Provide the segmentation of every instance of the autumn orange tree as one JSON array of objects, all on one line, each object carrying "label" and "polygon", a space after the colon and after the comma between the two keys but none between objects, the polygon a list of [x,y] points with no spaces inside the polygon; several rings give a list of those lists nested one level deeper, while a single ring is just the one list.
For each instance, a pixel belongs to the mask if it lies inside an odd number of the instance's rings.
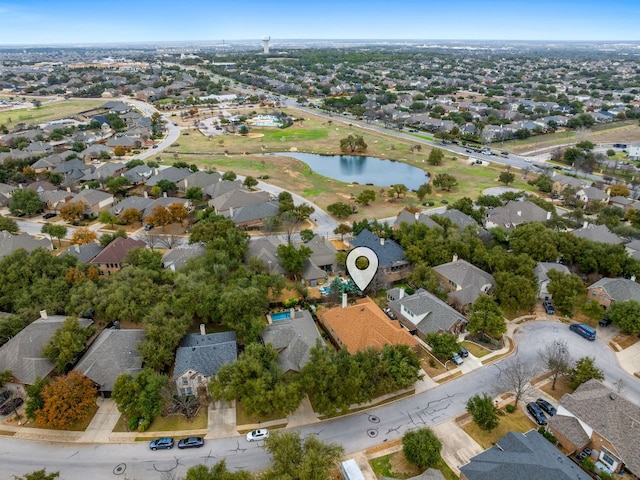
[{"label": "autumn orange tree", "polygon": [[184,203],[174,202],[167,207],[170,213],[171,217],[173,221],[181,223],[188,214],[188,210]]},{"label": "autumn orange tree", "polygon": [[87,228],[78,228],[73,234],[71,240],[72,244],[82,245],[87,244],[93,242],[97,239],[97,234],[93,231]]},{"label": "autumn orange tree", "polygon": [[91,380],[78,372],[73,371],[66,375],[58,377],[43,387],[40,395],[43,401],[43,406],[35,412],[36,422],[39,426],[53,428],[65,428],[85,419],[94,412],[96,404],[96,388]]},{"label": "autumn orange tree", "polygon": [[130,225],[137,222],[141,221],[142,215],[140,211],[134,208],[128,208],[123,211],[120,216],[120,220],[124,222],[125,224]]},{"label": "autumn orange tree", "polygon": [[172,215],[168,209],[161,205],[157,205],[152,211],[148,218],[149,223],[155,226],[161,226],[163,230],[165,226],[171,223],[172,219]]},{"label": "autumn orange tree", "polygon": [[84,204],[80,202],[70,202],[63,205],[60,209],[60,215],[66,222],[76,223],[83,218],[85,210]]}]

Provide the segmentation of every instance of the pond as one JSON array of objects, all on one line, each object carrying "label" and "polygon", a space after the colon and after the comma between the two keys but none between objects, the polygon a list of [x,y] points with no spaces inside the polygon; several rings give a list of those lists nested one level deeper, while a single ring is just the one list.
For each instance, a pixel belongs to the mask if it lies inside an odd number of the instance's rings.
[{"label": "pond", "polygon": [[266,155],[287,156],[298,159],[306,164],[315,172],[326,177],[349,183],[370,184],[377,186],[389,186],[395,184],[403,184],[409,188],[414,190],[429,180],[428,175],[421,169],[401,162],[366,156],[344,155],[326,155],[292,152],[281,152]]}]

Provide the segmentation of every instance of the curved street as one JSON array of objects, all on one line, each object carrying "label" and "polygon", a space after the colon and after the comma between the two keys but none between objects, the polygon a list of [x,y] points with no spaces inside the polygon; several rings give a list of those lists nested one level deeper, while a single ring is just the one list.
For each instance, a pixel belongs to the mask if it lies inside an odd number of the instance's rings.
[{"label": "curved street", "polygon": [[[516,348],[512,356],[479,368],[480,362],[469,357],[465,374],[437,387],[430,380],[417,388],[420,393],[379,407],[326,421],[297,427],[303,435],[317,435],[322,441],[341,443],[348,455],[400,438],[406,431],[424,426],[445,426],[465,411],[466,401],[475,394],[485,392],[493,396],[503,393],[496,387],[496,381],[503,367],[513,358],[524,362],[538,364],[543,372],[537,352],[549,341],[565,340],[574,359],[586,356],[596,356],[596,365],[606,374],[605,384],[613,388],[616,382],[623,381],[622,395],[640,406],[640,382],[619,365],[615,355],[606,343],[612,329],[603,334],[605,338],[590,342],[571,332],[566,324],[543,320],[509,326],[516,342]],[[150,452],[147,442],[124,444],[49,443],[14,439],[0,435],[0,460],[6,475],[20,475],[46,466],[49,471],[59,471],[65,480],[126,478],[134,479],[161,478],[162,472],[172,472],[183,475],[190,466],[201,463],[211,465],[224,458],[231,469],[263,470],[269,463],[269,458],[259,442],[249,444],[242,436],[207,440],[204,449]]]}]

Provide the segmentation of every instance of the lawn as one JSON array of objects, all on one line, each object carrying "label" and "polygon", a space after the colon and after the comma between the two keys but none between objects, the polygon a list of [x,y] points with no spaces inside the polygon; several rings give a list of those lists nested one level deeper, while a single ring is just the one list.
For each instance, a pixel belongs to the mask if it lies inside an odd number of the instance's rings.
[{"label": "lawn", "polygon": [[487,349],[473,342],[467,341],[463,341],[462,344],[473,356],[480,358],[491,352]]},{"label": "lawn", "polygon": [[552,381],[550,380],[540,387],[540,389],[556,400],[559,401],[564,394],[569,393],[573,393],[574,389],[570,387],[568,377],[564,377],[560,376],[556,381],[555,390],[552,390]]},{"label": "lawn", "polygon": [[10,130],[18,123],[34,124],[64,118],[70,117],[84,111],[98,107],[106,102],[103,100],[97,100],[65,100],[48,104],[44,103],[40,108],[26,108],[11,110],[0,112],[0,125],[6,125]]},{"label": "lawn", "polygon": [[268,422],[281,419],[284,417],[278,414],[274,414],[266,416],[253,416],[249,414],[243,406],[241,401],[236,401],[236,424],[239,426],[253,424],[259,424],[262,422]]},{"label": "lawn", "polygon": [[508,432],[513,431],[523,433],[538,427],[522,410],[523,405],[521,401],[514,413],[507,413],[503,410],[500,410],[501,414],[499,418],[500,422],[496,428],[489,432],[481,429],[472,421],[460,426],[470,436],[484,449],[489,448]]},{"label": "lawn", "polygon": [[[178,432],[188,430],[195,430],[206,429],[208,424],[208,407],[201,407],[196,416],[192,420],[188,420],[184,415],[172,415],[165,417],[156,417],[148,430],[150,432]],[[128,424],[125,415],[121,415],[116,425],[113,430],[115,432],[129,432]],[[142,436],[135,440],[148,440],[149,436],[146,437]]]},{"label": "lawn", "polygon": [[[383,477],[387,477],[399,479],[407,479],[418,475],[422,472],[420,469],[406,460],[402,451],[371,459],[370,464],[378,478]],[[436,466],[432,467],[440,471],[447,480],[457,480],[458,478],[446,463],[441,458]]]},{"label": "lawn", "polygon": [[422,347],[418,352],[418,355],[420,362],[421,367],[425,372],[428,376],[432,378],[441,374],[446,373],[447,370],[445,368],[432,354]]}]

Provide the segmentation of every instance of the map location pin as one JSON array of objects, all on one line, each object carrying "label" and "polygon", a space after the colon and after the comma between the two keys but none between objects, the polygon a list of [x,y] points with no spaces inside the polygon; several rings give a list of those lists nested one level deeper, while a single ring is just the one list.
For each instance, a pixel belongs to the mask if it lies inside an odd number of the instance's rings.
[{"label": "map location pin", "polygon": [[346,267],[349,274],[354,282],[361,291],[365,290],[371,282],[376,274],[379,263],[377,255],[373,250],[367,247],[357,247],[350,251],[346,259]]}]

